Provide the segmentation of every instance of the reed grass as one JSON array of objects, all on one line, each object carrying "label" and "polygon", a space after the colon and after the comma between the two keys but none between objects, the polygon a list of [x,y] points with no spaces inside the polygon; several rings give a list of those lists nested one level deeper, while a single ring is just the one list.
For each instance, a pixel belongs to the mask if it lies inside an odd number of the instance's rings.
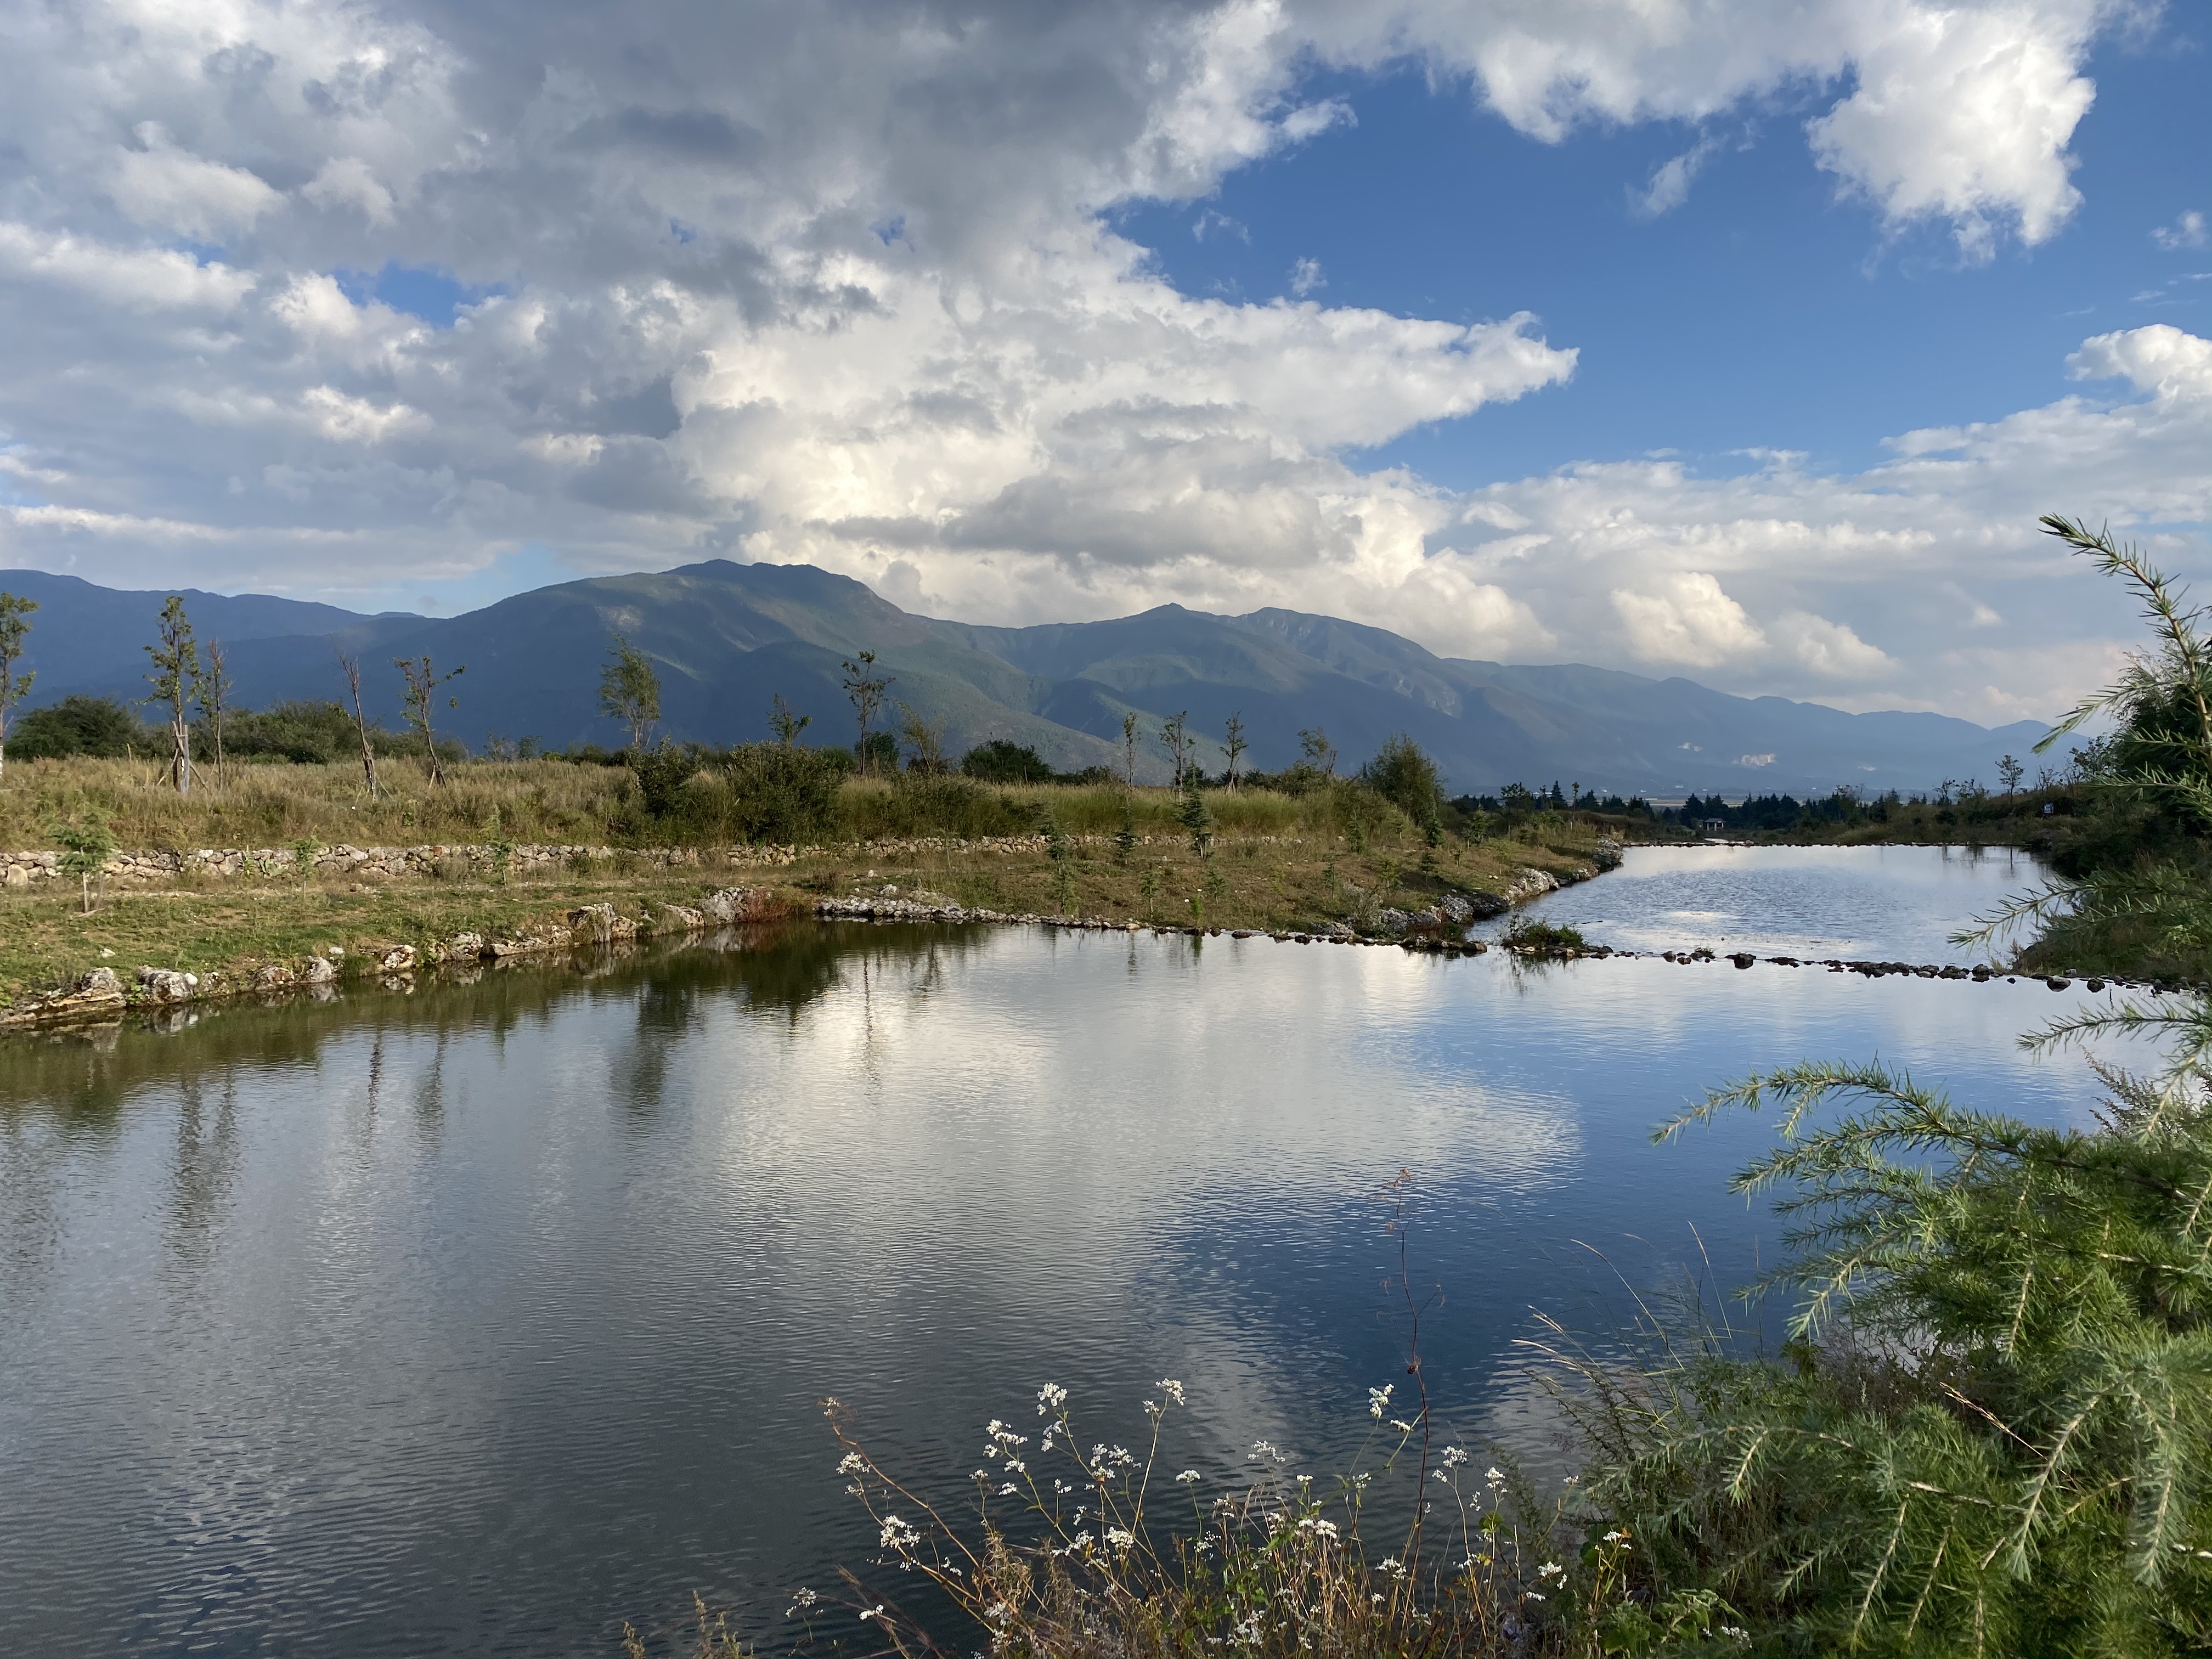
[{"label": "reed grass", "polygon": [[[181,798],[155,760],[13,760],[0,790],[0,847],[25,850],[49,846],[52,826],[94,811],[106,818],[119,846],[131,850],[287,845],[305,838],[325,844],[392,845],[474,842],[498,837],[518,843],[668,845],[697,839],[642,814],[636,781],[629,769],[541,760],[449,763],[445,785],[433,787],[422,763],[400,757],[380,759],[380,793],[371,798],[358,764],[243,763],[199,771],[192,794]],[[1137,835],[1176,836],[1182,798],[1170,789],[1044,783],[987,785],[953,776],[919,781],[850,778],[836,789],[833,814],[817,839],[836,843],[933,834],[998,836],[1030,834],[1048,816],[1073,835],[1113,835],[1128,818]],[[1209,793],[1206,800],[1224,836],[1337,834],[1343,817],[1327,795],[1243,790]],[[1366,807],[1372,835],[1397,845],[1411,839],[1403,815],[1378,800]]]}]

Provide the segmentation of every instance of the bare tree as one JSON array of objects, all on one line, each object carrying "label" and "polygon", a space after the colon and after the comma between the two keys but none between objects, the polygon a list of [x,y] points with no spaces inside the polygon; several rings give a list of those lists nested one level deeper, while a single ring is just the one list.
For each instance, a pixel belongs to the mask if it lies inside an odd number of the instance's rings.
[{"label": "bare tree", "polygon": [[195,688],[195,700],[212,739],[216,779],[220,782],[223,774],[225,723],[234,683],[227,672],[227,653],[220,641],[211,639],[207,645],[207,665]]},{"label": "bare tree", "polygon": [[5,738],[13,710],[28,693],[36,678],[35,671],[19,672],[17,666],[24,653],[24,644],[30,625],[25,618],[39,608],[37,601],[0,591],[0,777],[4,777]]},{"label": "bare tree", "polygon": [[1133,711],[1125,714],[1122,724],[1122,735],[1125,755],[1125,781],[1127,789],[1133,791],[1139,724],[1139,715]]},{"label": "bare tree", "polygon": [[1243,736],[1244,729],[1240,713],[1231,714],[1227,720],[1224,748],[1227,757],[1226,787],[1233,793],[1237,787],[1238,760],[1249,746]]},{"label": "bare tree", "polygon": [[[421,733],[426,746],[430,783],[434,787],[444,782],[444,775],[432,728],[431,712],[433,697],[437,689],[465,672],[465,665],[459,665],[441,676],[434,673],[431,658],[426,653],[411,662],[406,659],[393,659],[407,683],[402,699],[409,722]],[[458,696],[448,696],[448,708],[458,708]]]},{"label": "bare tree", "polygon": [[358,658],[348,656],[340,649],[337,659],[349,686],[362,751],[362,760],[368,787],[373,800],[378,799],[379,788],[374,755],[362,702]]},{"label": "bare tree", "polygon": [[883,707],[888,688],[896,682],[893,678],[875,676],[876,653],[870,650],[857,653],[857,659],[842,661],[845,677],[841,683],[855,708],[859,731],[855,752],[864,771],[872,775],[876,759],[868,740],[874,718]]},{"label": "bare tree", "polygon": [[1188,752],[1190,746],[1188,733],[1188,710],[1164,722],[1158,740],[1170,756],[1174,769],[1174,786],[1178,791],[1183,787],[1188,761]]},{"label": "bare tree", "polygon": [[143,702],[165,708],[172,744],[171,779],[181,796],[189,796],[192,769],[190,742],[189,707],[197,692],[202,670],[198,647],[181,596],[173,594],[167,598],[160,617],[158,642],[145,647],[155,671],[145,677],[154,690]]}]

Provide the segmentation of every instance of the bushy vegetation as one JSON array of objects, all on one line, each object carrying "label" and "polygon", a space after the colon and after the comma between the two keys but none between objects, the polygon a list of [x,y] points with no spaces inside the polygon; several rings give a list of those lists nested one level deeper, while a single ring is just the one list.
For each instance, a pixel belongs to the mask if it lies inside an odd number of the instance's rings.
[{"label": "bushy vegetation", "polygon": [[1431,840],[1440,838],[1443,830],[1444,799],[1440,775],[1435,763],[1410,738],[1400,733],[1387,739],[1358,774],[1358,781],[1397,808]]},{"label": "bushy vegetation", "polygon": [[2107,735],[2074,750],[2073,775],[2063,793],[2052,790],[2051,828],[2027,842],[2056,866],[2056,878],[1984,921],[1972,942],[2039,933],[2026,959],[2087,970],[2203,978],[2212,973],[2212,644],[2203,637],[2205,613],[2136,549],[2070,520],[2052,516],[2044,528],[2127,586],[2140,600],[2154,642],[2130,658],[2116,684],[2088,697],[2038,746],[2047,750],[2094,719],[2111,722]]},{"label": "bushy vegetation", "polygon": [[[1776,1193],[1796,1252],[1771,1281],[1801,1293],[1782,1360],[1738,1359],[1715,1330],[1669,1334],[1674,1358],[1639,1372],[1561,1353],[1584,1387],[1561,1391],[1595,1449],[1586,1491],[1602,1516],[1643,1541],[1638,1571],[1654,1593],[1705,1592],[1727,1601],[1770,1652],[2145,1656],[2201,1651],[2212,1637],[2212,1516],[2206,1486],[2211,1417],[2212,1101],[2183,1073],[2157,1085],[2121,1078],[2103,1124],[2092,1132],[2036,1128],[2002,1115],[1967,1110],[1881,1067],[1808,1064],[1723,1090],[1662,1132],[1670,1135],[1727,1112],[1780,1108],[1781,1146],[1735,1178],[1736,1191]],[[1819,1127],[1818,1118],[1838,1097],[1860,1108]]]},{"label": "bushy vegetation", "polygon": [[1018,744],[1007,739],[994,739],[969,750],[961,761],[960,770],[968,776],[988,783],[1034,783],[1054,781],[1055,771],[1031,746]]},{"label": "bushy vegetation", "polygon": [[1517,917],[1502,939],[1508,947],[1550,953],[1585,950],[1588,945],[1583,933],[1571,927],[1545,922],[1530,917]]},{"label": "bushy vegetation", "polygon": [[112,699],[73,695],[54,703],[25,712],[16,718],[9,738],[9,754],[18,760],[78,757],[118,759],[132,752],[148,754],[161,738],[128,708]]}]

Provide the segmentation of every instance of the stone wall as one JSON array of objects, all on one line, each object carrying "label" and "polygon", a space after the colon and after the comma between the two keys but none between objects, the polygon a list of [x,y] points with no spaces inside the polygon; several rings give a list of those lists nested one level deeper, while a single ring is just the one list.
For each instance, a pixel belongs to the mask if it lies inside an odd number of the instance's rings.
[{"label": "stone wall", "polygon": [[[192,878],[272,878],[301,874],[309,860],[315,876],[374,879],[418,878],[463,871],[489,874],[502,867],[517,872],[572,866],[605,866],[619,859],[647,870],[697,866],[703,859],[699,849],[618,849],[605,847],[550,845],[493,846],[455,844],[398,847],[318,846],[302,852],[290,848],[119,852],[108,860],[104,873],[111,885],[166,885]],[[18,889],[59,878],[59,855],[51,851],[0,853],[0,885]],[[765,865],[788,863],[798,855],[795,848],[745,848],[717,851],[716,862]]]},{"label": "stone wall", "polygon": [[[585,864],[600,869],[619,860],[647,871],[702,866],[773,867],[823,853],[823,848],[743,845],[711,848],[616,848],[605,846],[450,844],[399,847],[315,846],[307,851],[315,875],[368,880],[426,878],[457,872],[492,873],[501,866],[514,872]],[[119,852],[108,860],[104,872],[110,885],[169,885],[187,878],[274,878],[301,872],[301,854],[292,847]],[[1042,835],[972,839],[929,837],[866,842],[835,849],[842,856],[884,858],[941,852],[1040,853],[1048,845]],[[46,851],[0,852],[0,887],[21,888],[59,878],[58,854]],[[1069,836],[1075,845],[1105,845],[1110,836]]]}]

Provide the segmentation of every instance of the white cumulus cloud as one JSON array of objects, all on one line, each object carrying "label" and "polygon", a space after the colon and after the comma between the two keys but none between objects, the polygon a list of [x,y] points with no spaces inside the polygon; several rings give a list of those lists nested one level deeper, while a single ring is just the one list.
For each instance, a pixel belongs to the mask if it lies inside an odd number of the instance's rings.
[{"label": "white cumulus cloud", "polygon": [[[2067,700],[2100,661],[2032,527],[2034,512],[2063,507],[2179,534],[2208,504],[2205,342],[2176,329],[2097,337],[2073,360],[2085,393],[1967,427],[1903,434],[1882,466],[1836,477],[1777,454],[1744,471],[1609,458],[1457,495],[1404,470],[1362,471],[1359,454],[1416,428],[1543,392],[1575,374],[1577,348],[1527,313],[1451,322],[1324,303],[1318,263],[1292,270],[1289,301],[1258,305],[1181,294],[1115,227],[1119,205],[1173,199],[1206,235],[1247,234],[1204,203],[1229,172],[1352,119],[1348,102],[1312,95],[1316,70],[1413,68],[1545,143],[1590,125],[1665,121],[1701,132],[1789,88],[1814,101],[1810,153],[1883,224],[1942,223],[1972,252],[2053,235],[2076,204],[2068,147],[2094,93],[2082,66],[2118,9],[2098,0],[1045,0],[1016,8],[548,3],[496,11],[453,0],[332,0],[160,9],[125,0],[58,0],[0,17],[0,446],[10,498],[0,558],[140,585],[167,580],[381,599],[541,544],[578,571],[662,566],[710,555],[821,562],[979,620],[1101,616],[1171,599],[1220,610],[1283,603],[1364,618],[1462,654],[1634,659],[1693,667],[1723,683],[1866,700]],[[471,295],[448,327],[363,297],[362,272],[439,272]],[[1703,144],[1661,168],[1643,197],[1658,212],[1689,189]],[[1956,589],[2004,621],[1960,645]]]}]

